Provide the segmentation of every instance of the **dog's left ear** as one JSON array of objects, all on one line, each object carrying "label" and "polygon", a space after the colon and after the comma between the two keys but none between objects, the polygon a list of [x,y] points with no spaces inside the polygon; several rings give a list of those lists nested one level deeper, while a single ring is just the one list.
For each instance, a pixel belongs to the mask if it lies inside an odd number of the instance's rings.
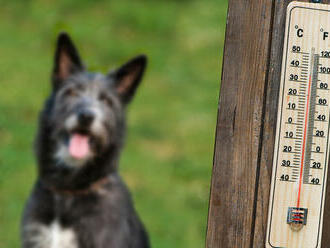
[{"label": "dog's left ear", "polygon": [[68,34],[64,32],[59,34],[57,42],[57,46],[55,54],[55,63],[53,71],[53,78],[54,88],[58,88],[61,84],[64,81],[71,75],[79,71],[82,71],[84,68],[77,50],[75,47]]},{"label": "dog's left ear", "polygon": [[114,80],[114,86],[123,103],[127,104],[132,98],[143,76],[147,63],[147,58],[145,55],[141,55],[134,58],[125,64],[117,70],[113,72],[111,72],[109,76]]}]

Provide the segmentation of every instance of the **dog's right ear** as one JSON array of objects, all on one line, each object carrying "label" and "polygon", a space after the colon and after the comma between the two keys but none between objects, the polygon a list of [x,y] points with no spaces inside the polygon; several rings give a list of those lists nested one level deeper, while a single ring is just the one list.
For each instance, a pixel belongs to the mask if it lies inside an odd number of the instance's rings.
[{"label": "dog's right ear", "polygon": [[53,85],[55,89],[59,88],[63,81],[64,81],[71,75],[77,72],[85,70],[80,58],[78,52],[70,38],[68,34],[63,32],[59,34],[57,41],[57,45],[55,55],[55,62],[53,72]]}]

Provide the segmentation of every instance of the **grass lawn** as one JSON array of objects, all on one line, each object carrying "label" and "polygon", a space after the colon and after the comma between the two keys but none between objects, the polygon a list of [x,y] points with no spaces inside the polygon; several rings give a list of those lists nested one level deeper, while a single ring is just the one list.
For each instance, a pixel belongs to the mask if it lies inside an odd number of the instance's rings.
[{"label": "grass lawn", "polygon": [[167,0],[75,1],[62,0],[54,2],[49,0],[25,1],[1,1],[0,16],[0,86],[0,248],[19,248],[19,225],[22,208],[36,177],[36,169],[33,151],[33,143],[38,113],[50,88],[49,78],[52,65],[55,37],[60,30],[65,30],[71,33],[89,69],[97,71],[107,72],[111,67],[118,66],[139,53],[146,53],[149,58],[149,65],[145,79],[128,111],[128,135],[125,149],[122,155],[120,169],[122,175],[133,193],[136,207],[150,234],[152,246],[156,248],[203,248],[205,237],[217,107],[227,4],[227,0]]}]

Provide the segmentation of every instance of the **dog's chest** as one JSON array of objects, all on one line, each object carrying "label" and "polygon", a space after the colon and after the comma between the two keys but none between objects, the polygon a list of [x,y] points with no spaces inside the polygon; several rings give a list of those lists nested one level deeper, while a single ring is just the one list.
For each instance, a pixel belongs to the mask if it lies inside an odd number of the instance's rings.
[{"label": "dog's chest", "polygon": [[75,233],[73,229],[67,228],[63,228],[58,221],[53,221],[49,226],[43,225],[38,225],[30,226],[31,229],[35,229],[33,231],[37,233],[30,241],[35,244],[35,248],[78,248],[77,238]]}]

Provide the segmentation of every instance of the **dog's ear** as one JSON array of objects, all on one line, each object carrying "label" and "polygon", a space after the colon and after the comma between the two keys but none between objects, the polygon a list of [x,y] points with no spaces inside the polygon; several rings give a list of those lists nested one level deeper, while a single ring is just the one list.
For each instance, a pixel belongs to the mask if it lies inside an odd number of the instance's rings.
[{"label": "dog's ear", "polygon": [[141,55],[134,58],[125,64],[115,71],[110,73],[110,77],[115,81],[114,84],[115,89],[120,97],[123,103],[127,104],[132,98],[143,76],[146,66],[147,62],[147,58],[145,55]]},{"label": "dog's ear", "polygon": [[53,79],[54,87],[57,88],[59,87],[61,83],[71,75],[79,71],[82,71],[84,68],[79,56],[78,52],[70,38],[68,34],[63,32],[59,34],[57,41],[57,45],[55,55],[55,62],[53,72]]}]

